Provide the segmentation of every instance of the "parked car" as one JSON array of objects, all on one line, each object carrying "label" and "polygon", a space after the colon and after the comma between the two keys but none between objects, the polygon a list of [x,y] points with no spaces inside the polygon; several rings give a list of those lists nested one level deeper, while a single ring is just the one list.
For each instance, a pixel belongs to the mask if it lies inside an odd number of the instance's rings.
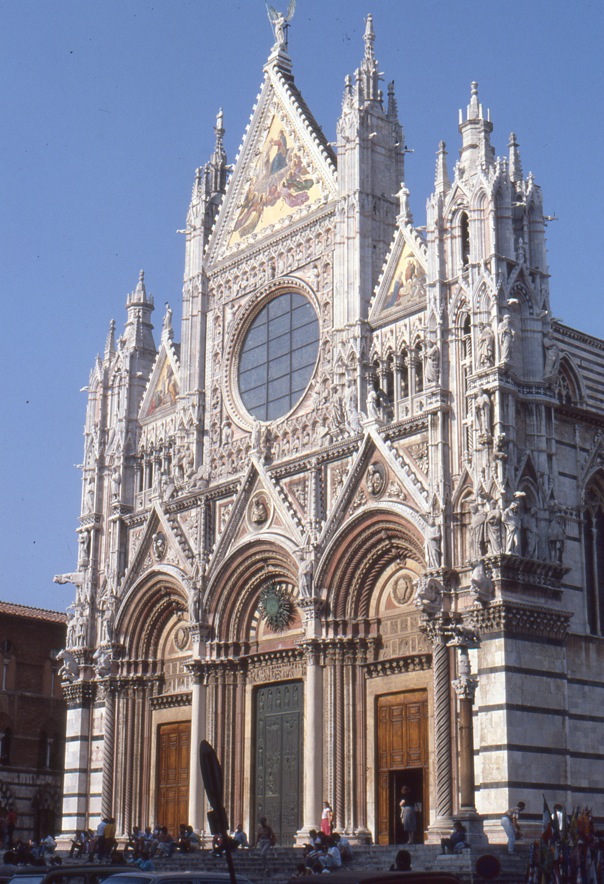
[{"label": "parked car", "polygon": [[82,865],[69,865],[65,864],[49,868],[42,866],[21,867],[10,880],[9,884],[100,884],[116,871],[117,866],[92,864]]},{"label": "parked car", "polygon": [[[125,869],[122,871],[114,874],[105,880],[105,884],[230,884],[230,876],[228,872],[197,871],[173,871],[157,872],[131,871]],[[249,878],[236,872],[237,884],[252,884]],[[320,883],[325,884],[325,880]]]},{"label": "parked car", "polygon": [[[339,871],[330,873],[328,878],[329,884],[400,884],[441,884],[462,884],[461,879],[455,875],[448,872],[434,871],[408,871],[378,872],[374,870],[358,870]],[[326,875],[313,875],[302,878],[294,877],[289,879],[288,884],[311,884],[325,884]]]}]

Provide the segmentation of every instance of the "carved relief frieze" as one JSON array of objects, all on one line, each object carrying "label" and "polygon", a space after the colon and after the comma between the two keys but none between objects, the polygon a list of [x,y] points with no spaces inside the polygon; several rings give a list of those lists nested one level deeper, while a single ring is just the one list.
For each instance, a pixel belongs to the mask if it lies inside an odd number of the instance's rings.
[{"label": "carved relief frieze", "polygon": [[248,682],[252,684],[274,681],[283,681],[302,678],[305,672],[305,655],[301,649],[295,649],[273,654],[263,654],[248,658]]},{"label": "carved relief frieze", "polygon": [[429,653],[423,653],[410,656],[404,656],[393,659],[382,659],[376,662],[369,663],[365,668],[366,677],[371,678],[382,677],[418,671],[426,671],[431,669],[432,665],[432,655]]}]

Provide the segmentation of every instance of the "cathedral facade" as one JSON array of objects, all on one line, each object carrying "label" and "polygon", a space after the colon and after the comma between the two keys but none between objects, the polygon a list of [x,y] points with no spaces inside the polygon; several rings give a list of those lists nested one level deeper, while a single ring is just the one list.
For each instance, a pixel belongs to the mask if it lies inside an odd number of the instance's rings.
[{"label": "cathedral facade", "polygon": [[495,833],[501,813],[521,797],[537,820],[545,790],[551,801],[602,809],[604,768],[601,740],[604,700],[604,343],[551,318],[542,193],[532,175],[524,177],[516,136],[497,157],[475,83],[460,122],[460,155],[452,168],[441,142],[425,224],[414,226],[404,182],[404,140],[393,84],[381,94],[371,16],[367,19],[359,70],[346,80],[335,145],[328,143],[295,85],[287,49],[287,22],[279,17],[259,96],[234,167],[226,164],[222,112],[216,120],[214,154],[196,174],[188,216],[180,342],[167,304],[157,345],[152,333],[153,302],[142,274],[126,305],[128,319],[119,338],[113,325],[89,381],[77,570],[57,579],[73,581],[77,594],[62,660],[68,715],[63,832],[94,824],[100,816],[115,815],[119,832],[152,823],[208,829],[197,753],[202,738],[214,745],[223,766],[228,819],[252,831],[263,814],[286,845],[319,824],[323,800],[333,805],[335,827],[356,840],[399,841],[401,788],[408,786],[420,813],[421,837],[432,838],[459,816]]}]

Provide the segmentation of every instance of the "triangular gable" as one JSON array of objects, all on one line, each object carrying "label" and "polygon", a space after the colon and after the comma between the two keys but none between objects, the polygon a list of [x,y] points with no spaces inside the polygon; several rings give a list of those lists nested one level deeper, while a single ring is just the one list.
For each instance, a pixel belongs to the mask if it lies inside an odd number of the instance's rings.
[{"label": "triangular gable", "polygon": [[[356,455],[352,459],[342,486],[323,527],[319,542],[323,549],[344,521],[364,506],[380,502],[405,506],[409,514],[413,512],[423,514],[429,510],[429,499],[427,487],[408,461],[392,444],[384,441],[374,429],[368,429]],[[413,517],[415,524],[421,524],[421,517]]]},{"label": "triangular gable", "polygon": [[135,539],[131,538],[130,563],[123,580],[121,591],[125,594],[144,573],[167,566],[175,566],[187,574],[191,569],[187,554],[189,550],[185,540],[185,549],[181,548],[183,541],[178,538],[169,520],[158,505],[154,505],[150,513],[143,531]]},{"label": "triangular gable", "polygon": [[286,78],[276,65],[268,64],[265,80],[241,148],[208,248],[208,260],[215,260],[230,252],[244,247],[317,209],[336,196],[335,166],[329,145],[292,82]]},{"label": "triangular gable", "polygon": [[406,315],[416,312],[425,307],[427,298],[426,280],[427,264],[426,245],[409,225],[397,228],[392,246],[386,260],[382,274],[371,306],[369,319],[372,324],[379,324],[382,319],[390,321],[393,316]]},{"label": "triangular gable", "polygon": [[304,539],[303,526],[291,503],[281,488],[276,485],[254,452],[250,456],[252,461],[236,496],[229,501],[224,524],[211,552],[210,570],[223,562],[233,548],[243,541],[248,542],[251,536],[275,533],[288,536],[298,546],[302,546]]},{"label": "triangular gable", "polygon": [[179,376],[180,374],[178,361],[171,345],[162,343],[155,362],[139,411],[139,417],[141,421],[152,418],[165,413],[175,407],[180,390]]}]

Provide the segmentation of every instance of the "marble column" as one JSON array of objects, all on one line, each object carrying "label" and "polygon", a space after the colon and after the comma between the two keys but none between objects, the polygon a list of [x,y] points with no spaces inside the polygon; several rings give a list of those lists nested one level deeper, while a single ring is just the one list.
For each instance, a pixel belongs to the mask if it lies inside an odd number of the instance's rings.
[{"label": "marble column", "polygon": [[302,825],[296,836],[297,844],[307,843],[309,829],[318,828],[320,823],[323,797],[323,713],[324,700],[323,669],[319,644],[315,636],[320,630],[320,613],[322,609],[322,601],[316,598],[303,598],[298,602],[305,616],[305,627],[307,638],[303,644],[306,656],[306,667],[303,734],[303,769],[304,773]]},{"label": "marble column", "polygon": [[208,688],[205,668],[200,659],[205,656],[205,639],[207,632],[207,628],[198,624],[191,627],[191,635],[193,643],[193,661],[186,666],[191,676],[191,693],[192,697],[191,726],[190,768],[189,779],[189,823],[197,833],[205,829],[207,824],[205,795],[199,760],[199,750],[200,742],[204,739],[208,739]]}]

